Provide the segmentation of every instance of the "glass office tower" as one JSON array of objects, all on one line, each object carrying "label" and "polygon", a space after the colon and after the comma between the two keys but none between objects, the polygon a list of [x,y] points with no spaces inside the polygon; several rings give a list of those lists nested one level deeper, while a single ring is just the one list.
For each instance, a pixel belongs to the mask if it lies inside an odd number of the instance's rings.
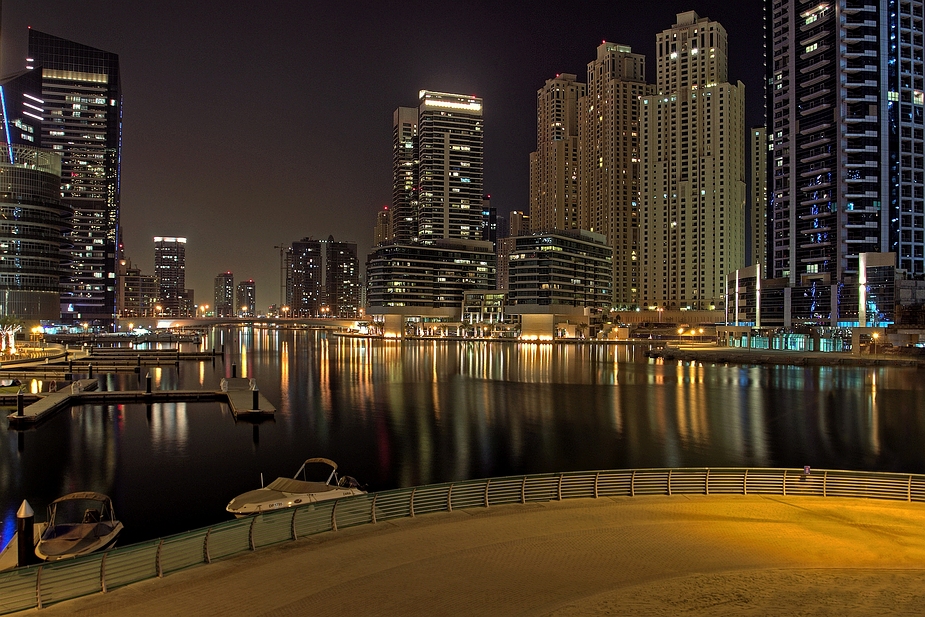
[{"label": "glass office tower", "polygon": [[72,212],[73,227],[67,238],[60,310],[62,320],[66,323],[86,322],[109,328],[114,322],[116,307],[116,275],[120,227],[121,90],[118,55],[30,29],[29,33],[27,69],[41,70],[43,104],[42,145],[58,153],[61,158],[61,200]]}]

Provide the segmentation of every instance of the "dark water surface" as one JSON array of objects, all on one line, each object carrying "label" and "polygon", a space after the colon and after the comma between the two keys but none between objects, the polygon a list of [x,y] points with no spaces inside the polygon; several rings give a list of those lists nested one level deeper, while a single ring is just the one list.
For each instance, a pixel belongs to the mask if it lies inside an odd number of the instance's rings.
[{"label": "dark water surface", "polygon": [[[224,507],[232,497],[281,475],[291,476],[306,457],[327,456],[373,491],[482,477],[615,468],[733,466],[803,467],[925,473],[925,372],[914,368],[770,367],[657,362],[644,357],[645,346],[411,341],[402,342],[339,337],[316,330],[242,328],[212,331],[199,348],[226,349],[226,359],[150,368],[155,389],[218,389],[222,376],[256,378],[259,389],[278,409],[275,420],[258,425],[234,420],[228,408],[216,402],[81,407],[62,412],[32,431],[10,431],[3,412],[0,446],[0,544],[5,544],[14,529],[16,508],[27,498],[42,521],[48,502],[70,491],[93,490],[109,494],[125,527],[121,545],[171,534],[228,519]],[[101,377],[107,389],[144,389],[139,375],[123,374]]]}]

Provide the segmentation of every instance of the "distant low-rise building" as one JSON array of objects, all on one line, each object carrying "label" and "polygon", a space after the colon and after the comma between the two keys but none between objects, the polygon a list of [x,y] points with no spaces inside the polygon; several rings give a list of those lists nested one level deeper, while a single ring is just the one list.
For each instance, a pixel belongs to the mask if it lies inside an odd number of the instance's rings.
[{"label": "distant low-rise building", "polygon": [[605,235],[581,230],[564,230],[548,233],[540,233],[514,238],[515,245],[508,257],[508,289],[509,303],[513,305],[556,305],[610,309],[612,296],[612,271],[613,249],[607,245]]},{"label": "distant low-rise building", "polygon": [[521,338],[551,339],[558,336],[579,337],[593,335],[592,328],[602,315],[611,309],[613,278],[613,248],[607,244],[605,235],[576,229],[526,235],[513,238],[515,245],[508,256],[507,314],[519,316],[522,328]]}]

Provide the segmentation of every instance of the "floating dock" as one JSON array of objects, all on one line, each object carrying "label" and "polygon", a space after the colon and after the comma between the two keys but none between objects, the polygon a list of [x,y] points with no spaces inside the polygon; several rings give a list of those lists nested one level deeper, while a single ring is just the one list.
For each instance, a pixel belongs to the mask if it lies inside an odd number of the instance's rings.
[{"label": "floating dock", "polygon": [[[194,390],[110,391],[94,390],[99,385],[96,379],[86,379],[75,381],[58,391],[44,394],[24,394],[22,399],[35,401],[8,415],[10,428],[31,427],[61,410],[75,405],[98,404],[180,402],[197,402],[217,401],[227,403],[233,415],[237,418],[257,419],[273,417],[277,409],[255,388],[255,384],[247,379],[222,379],[222,389],[218,391]],[[18,404],[18,394],[0,396],[0,402]]]}]

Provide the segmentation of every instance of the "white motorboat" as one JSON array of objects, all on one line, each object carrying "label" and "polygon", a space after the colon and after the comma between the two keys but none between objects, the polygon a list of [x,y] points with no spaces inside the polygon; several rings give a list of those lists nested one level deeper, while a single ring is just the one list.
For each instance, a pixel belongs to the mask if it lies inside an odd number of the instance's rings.
[{"label": "white motorboat", "polygon": [[104,494],[93,492],[78,492],[66,495],[55,500],[48,507],[48,521],[35,549],[37,557],[47,561],[55,561],[80,556],[107,548],[114,544],[123,527],[122,523],[115,519],[111,499]]},{"label": "white motorboat", "polygon": [[[308,458],[292,478],[278,478],[265,487],[243,493],[232,499],[225,509],[239,518],[252,515],[334,499],[342,498],[366,493],[353,477],[347,476],[337,477],[337,464],[327,458]],[[327,480],[307,480],[312,468],[324,470],[315,477],[322,478],[326,476]]]}]

